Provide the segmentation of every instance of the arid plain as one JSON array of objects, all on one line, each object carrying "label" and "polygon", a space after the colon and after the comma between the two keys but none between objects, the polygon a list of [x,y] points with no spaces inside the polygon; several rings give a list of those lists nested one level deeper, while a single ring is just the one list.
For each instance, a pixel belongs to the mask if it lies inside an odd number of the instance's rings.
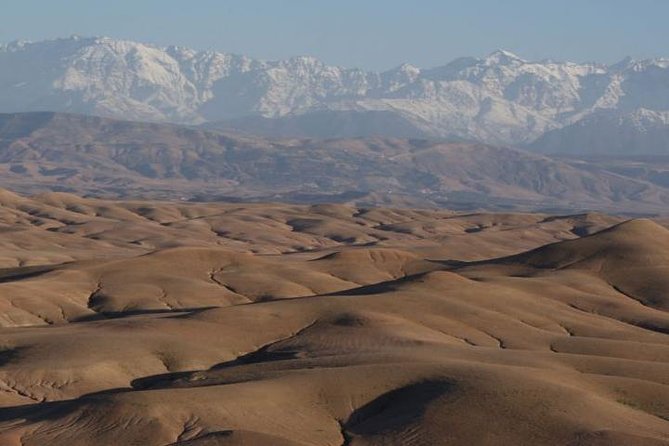
[{"label": "arid plain", "polygon": [[4,190],[0,195],[0,445],[72,445],[658,445],[669,444],[669,232],[666,219],[627,219],[599,214],[556,216],[536,214],[470,214],[441,211],[357,207],[352,205],[214,204],[147,201],[105,201],[55,193],[26,197]]}]

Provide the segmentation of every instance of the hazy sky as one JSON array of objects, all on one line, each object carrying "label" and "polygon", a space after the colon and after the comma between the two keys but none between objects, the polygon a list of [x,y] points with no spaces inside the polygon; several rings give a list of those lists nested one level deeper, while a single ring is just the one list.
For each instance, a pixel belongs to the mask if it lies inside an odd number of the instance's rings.
[{"label": "hazy sky", "polygon": [[3,0],[0,16],[0,41],[5,42],[18,39],[36,40],[73,35],[100,35],[150,42],[163,45],[176,44],[201,49],[216,49],[266,59],[274,59],[306,54],[315,56],[330,64],[385,70],[406,61],[426,68],[438,65],[463,55],[482,56],[498,48],[504,48],[530,59],[552,58],[561,60],[615,62],[627,55],[638,57],[669,56],[669,0],[376,0],[35,0]]}]

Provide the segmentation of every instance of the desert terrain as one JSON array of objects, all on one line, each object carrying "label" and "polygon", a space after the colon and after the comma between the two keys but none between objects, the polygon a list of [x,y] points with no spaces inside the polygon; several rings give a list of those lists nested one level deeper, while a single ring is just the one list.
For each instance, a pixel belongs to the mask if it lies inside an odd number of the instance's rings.
[{"label": "desert terrain", "polygon": [[669,219],[630,219],[594,213],[558,216],[534,213],[478,213],[339,205],[256,204],[102,200],[61,193],[22,195],[3,190],[0,201],[0,444],[9,446],[74,445],[352,445],[669,445]]}]

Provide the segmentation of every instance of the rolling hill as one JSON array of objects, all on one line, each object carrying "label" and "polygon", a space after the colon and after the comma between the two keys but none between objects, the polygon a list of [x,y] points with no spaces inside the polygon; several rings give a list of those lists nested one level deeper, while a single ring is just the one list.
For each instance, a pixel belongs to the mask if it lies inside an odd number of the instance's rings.
[{"label": "rolling hill", "polygon": [[0,239],[5,257],[0,275],[0,443],[10,446],[117,444],[168,445],[466,445],[531,444],[535,445],[669,445],[669,318],[666,309],[669,230],[658,221],[621,219],[604,215],[478,214],[337,205],[305,206],[98,200],[57,193],[26,197],[3,191],[0,195]]}]

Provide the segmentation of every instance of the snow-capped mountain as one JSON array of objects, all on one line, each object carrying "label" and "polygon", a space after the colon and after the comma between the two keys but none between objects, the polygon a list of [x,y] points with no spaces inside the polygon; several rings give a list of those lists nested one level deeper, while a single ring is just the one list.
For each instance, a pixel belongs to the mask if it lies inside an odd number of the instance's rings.
[{"label": "snow-capped mountain", "polygon": [[[73,37],[39,42],[16,42],[0,46],[0,112],[49,110],[94,114],[118,118],[195,124],[211,121],[225,121],[252,118],[292,118],[313,113],[352,113],[356,116],[375,116],[374,132],[378,131],[378,116],[369,113],[394,114],[425,135],[479,140],[490,143],[527,144],[549,131],[559,129],[605,111],[635,113],[640,109],[661,113],[669,110],[669,59],[625,60],[613,65],[544,61],[527,61],[507,51],[497,51],[484,58],[460,58],[440,67],[424,69],[405,64],[383,73],[329,66],[311,57],[297,57],[281,61],[261,61],[238,55],[209,51],[200,52],[180,47],[162,47],[102,37],[92,38]],[[355,127],[364,133],[364,124]]]}]

